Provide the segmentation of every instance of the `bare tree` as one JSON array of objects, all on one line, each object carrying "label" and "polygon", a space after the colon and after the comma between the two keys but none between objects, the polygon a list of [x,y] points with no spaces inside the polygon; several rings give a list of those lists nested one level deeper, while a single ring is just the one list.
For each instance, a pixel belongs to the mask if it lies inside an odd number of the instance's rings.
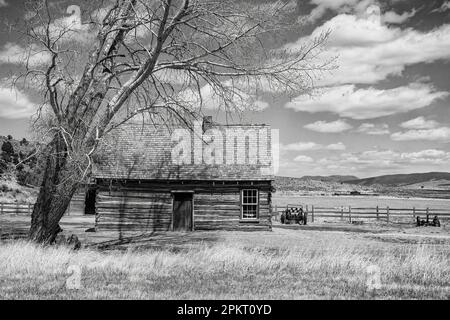
[{"label": "bare tree", "polygon": [[284,33],[299,31],[300,25],[295,14],[295,4],[288,0],[247,1],[243,0],[123,0],[103,1],[94,8],[87,1],[82,12],[75,5],[68,8],[69,17],[63,15],[56,4],[47,0],[32,0],[27,3],[27,12],[24,24],[15,30],[23,35],[22,40],[28,52],[23,70],[14,82],[16,86],[26,87],[43,97],[42,105],[37,114],[38,123],[45,128],[45,170],[39,194],[32,215],[30,239],[44,243],[52,243],[60,229],[59,223],[81,181],[90,174],[92,158],[102,137],[112,129],[141,113],[168,113],[185,122],[201,114],[203,106],[209,103],[217,104],[226,111],[240,111],[256,104],[259,96],[267,93],[291,96],[310,91],[318,74],[329,68],[331,62],[318,59],[328,34],[309,40],[293,51],[279,47],[277,37]]}]

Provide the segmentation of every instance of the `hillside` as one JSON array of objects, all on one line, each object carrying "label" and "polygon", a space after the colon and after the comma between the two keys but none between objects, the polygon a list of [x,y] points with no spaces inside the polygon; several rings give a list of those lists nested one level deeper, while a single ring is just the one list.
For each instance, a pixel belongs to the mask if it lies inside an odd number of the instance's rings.
[{"label": "hillside", "polygon": [[446,172],[431,172],[427,173],[420,173],[404,174],[386,175],[380,176],[346,181],[346,183],[366,186],[379,185],[395,187],[404,187],[410,185],[422,184],[433,185],[432,181],[440,181],[440,184],[450,184],[450,173]]},{"label": "hillside", "polygon": [[305,177],[299,178],[275,176],[274,186],[277,192],[298,192],[304,194],[331,195],[338,193],[348,194],[353,191],[356,191],[367,194],[371,194],[376,191],[371,187],[356,185],[352,185],[331,180],[326,180],[313,179]]},{"label": "hillside", "polygon": [[24,202],[32,202],[36,195],[37,189],[33,187],[38,185],[42,171],[36,153],[37,143],[30,142],[25,139],[17,140],[10,136],[0,136],[0,202],[11,202],[15,201]]},{"label": "hillside", "polygon": [[302,195],[348,195],[354,192],[364,195],[374,195],[409,198],[431,198],[450,199],[450,180],[448,177],[449,173],[435,173],[400,175],[392,175],[353,180],[342,182],[337,182],[325,177],[310,177],[306,176],[301,178],[285,177],[275,177],[274,186],[277,192],[282,193],[294,193]]},{"label": "hillside", "polygon": [[38,193],[38,189],[21,185],[17,183],[15,176],[12,176],[8,174],[0,176],[0,202],[4,202],[9,203],[13,202],[28,203],[34,203]]},{"label": "hillside", "polygon": [[306,180],[311,180],[329,182],[327,181],[336,182],[345,182],[351,180],[356,180],[359,178],[358,177],[350,175],[331,175],[329,176],[304,176],[301,178],[299,179]]}]

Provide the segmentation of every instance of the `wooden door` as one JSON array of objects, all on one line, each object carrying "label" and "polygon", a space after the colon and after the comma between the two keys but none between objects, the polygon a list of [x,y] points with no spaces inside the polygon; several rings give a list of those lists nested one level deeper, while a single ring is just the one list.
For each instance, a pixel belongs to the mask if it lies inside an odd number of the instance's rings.
[{"label": "wooden door", "polygon": [[192,220],[193,212],[193,193],[174,193],[173,206],[173,231],[191,231],[193,226],[193,218]]}]

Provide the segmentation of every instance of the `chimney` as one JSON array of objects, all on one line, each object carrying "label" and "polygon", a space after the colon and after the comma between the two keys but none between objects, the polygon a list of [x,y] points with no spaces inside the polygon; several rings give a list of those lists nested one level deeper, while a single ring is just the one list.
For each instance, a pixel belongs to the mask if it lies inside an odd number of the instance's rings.
[{"label": "chimney", "polygon": [[205,132],[209,129],[212,128],[213,124],[212,116],[205,116],[203,117],[203,121],[202,128],[203,132]]}]

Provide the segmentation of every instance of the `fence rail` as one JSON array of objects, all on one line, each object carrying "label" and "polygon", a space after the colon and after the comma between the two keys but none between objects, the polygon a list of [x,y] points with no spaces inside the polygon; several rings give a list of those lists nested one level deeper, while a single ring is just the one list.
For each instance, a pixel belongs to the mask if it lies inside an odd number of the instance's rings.
[{"label": "fence rail", "polygon": [[[9,202],[0,202],[0,215],[11,215],[24,216],[28,215],[31,216],[33,210],[34,204],[29,203]],[[74,197],[71,201],[66,211],[66,215],[83,215],[85,210],[84,209],[84,198]]]},{"label": "fence rail", "polygon": [[28,203],[0,203],[0,214],[19,215],[31,215],[32,209],[33,209],[33,205]]},{"label": "fence rail", "polygon": [[[286,206],[272,206],[272,216],[277,220],[283,211],[289,208],[297,207],[303,207],[303,208],[311,222],[318,218],[338,218],[343,221],[347,220],[351,222],[355,219],[374,219],[389,222],[397,218],[409,218],[416,219],[418,216],[424,219],[429,220],[436,216],[440,219],[450,219],[450,209],[428,208],[404,208],[376,207],[353,207],[349,206],[333,207],[326,207],[310,205],[289,204]],[[31,215],[33,208],[33,204],[27,203],[0,203],[0,215]],[[67,214],[73,213],[77,214],[81,209],[74,210],[69,207]]]},{"label": "fence rail", "polygon": [[348,206],[330,207],[326,207],[310,205],[290,204],[284,206],[278,206],[276,205],[272,207],[272,215],[277,221],[281,214],[290,208],[297,208],[302,207],[308,218],[312,222],[318,218],[337,218],[343,221],[347,221],[351,222],[357,219],[374,219],[382,221],[391,222],[400,218],[411,218],[415,220],[418,217],[427,221],[427,222],[431,220],[436,216],[440,219],[450,219],[450,208],[446,209],[438,208],[414,208],[390,208],[389,206],[383,207],[379,206],[373,207],[354,207]]}]

